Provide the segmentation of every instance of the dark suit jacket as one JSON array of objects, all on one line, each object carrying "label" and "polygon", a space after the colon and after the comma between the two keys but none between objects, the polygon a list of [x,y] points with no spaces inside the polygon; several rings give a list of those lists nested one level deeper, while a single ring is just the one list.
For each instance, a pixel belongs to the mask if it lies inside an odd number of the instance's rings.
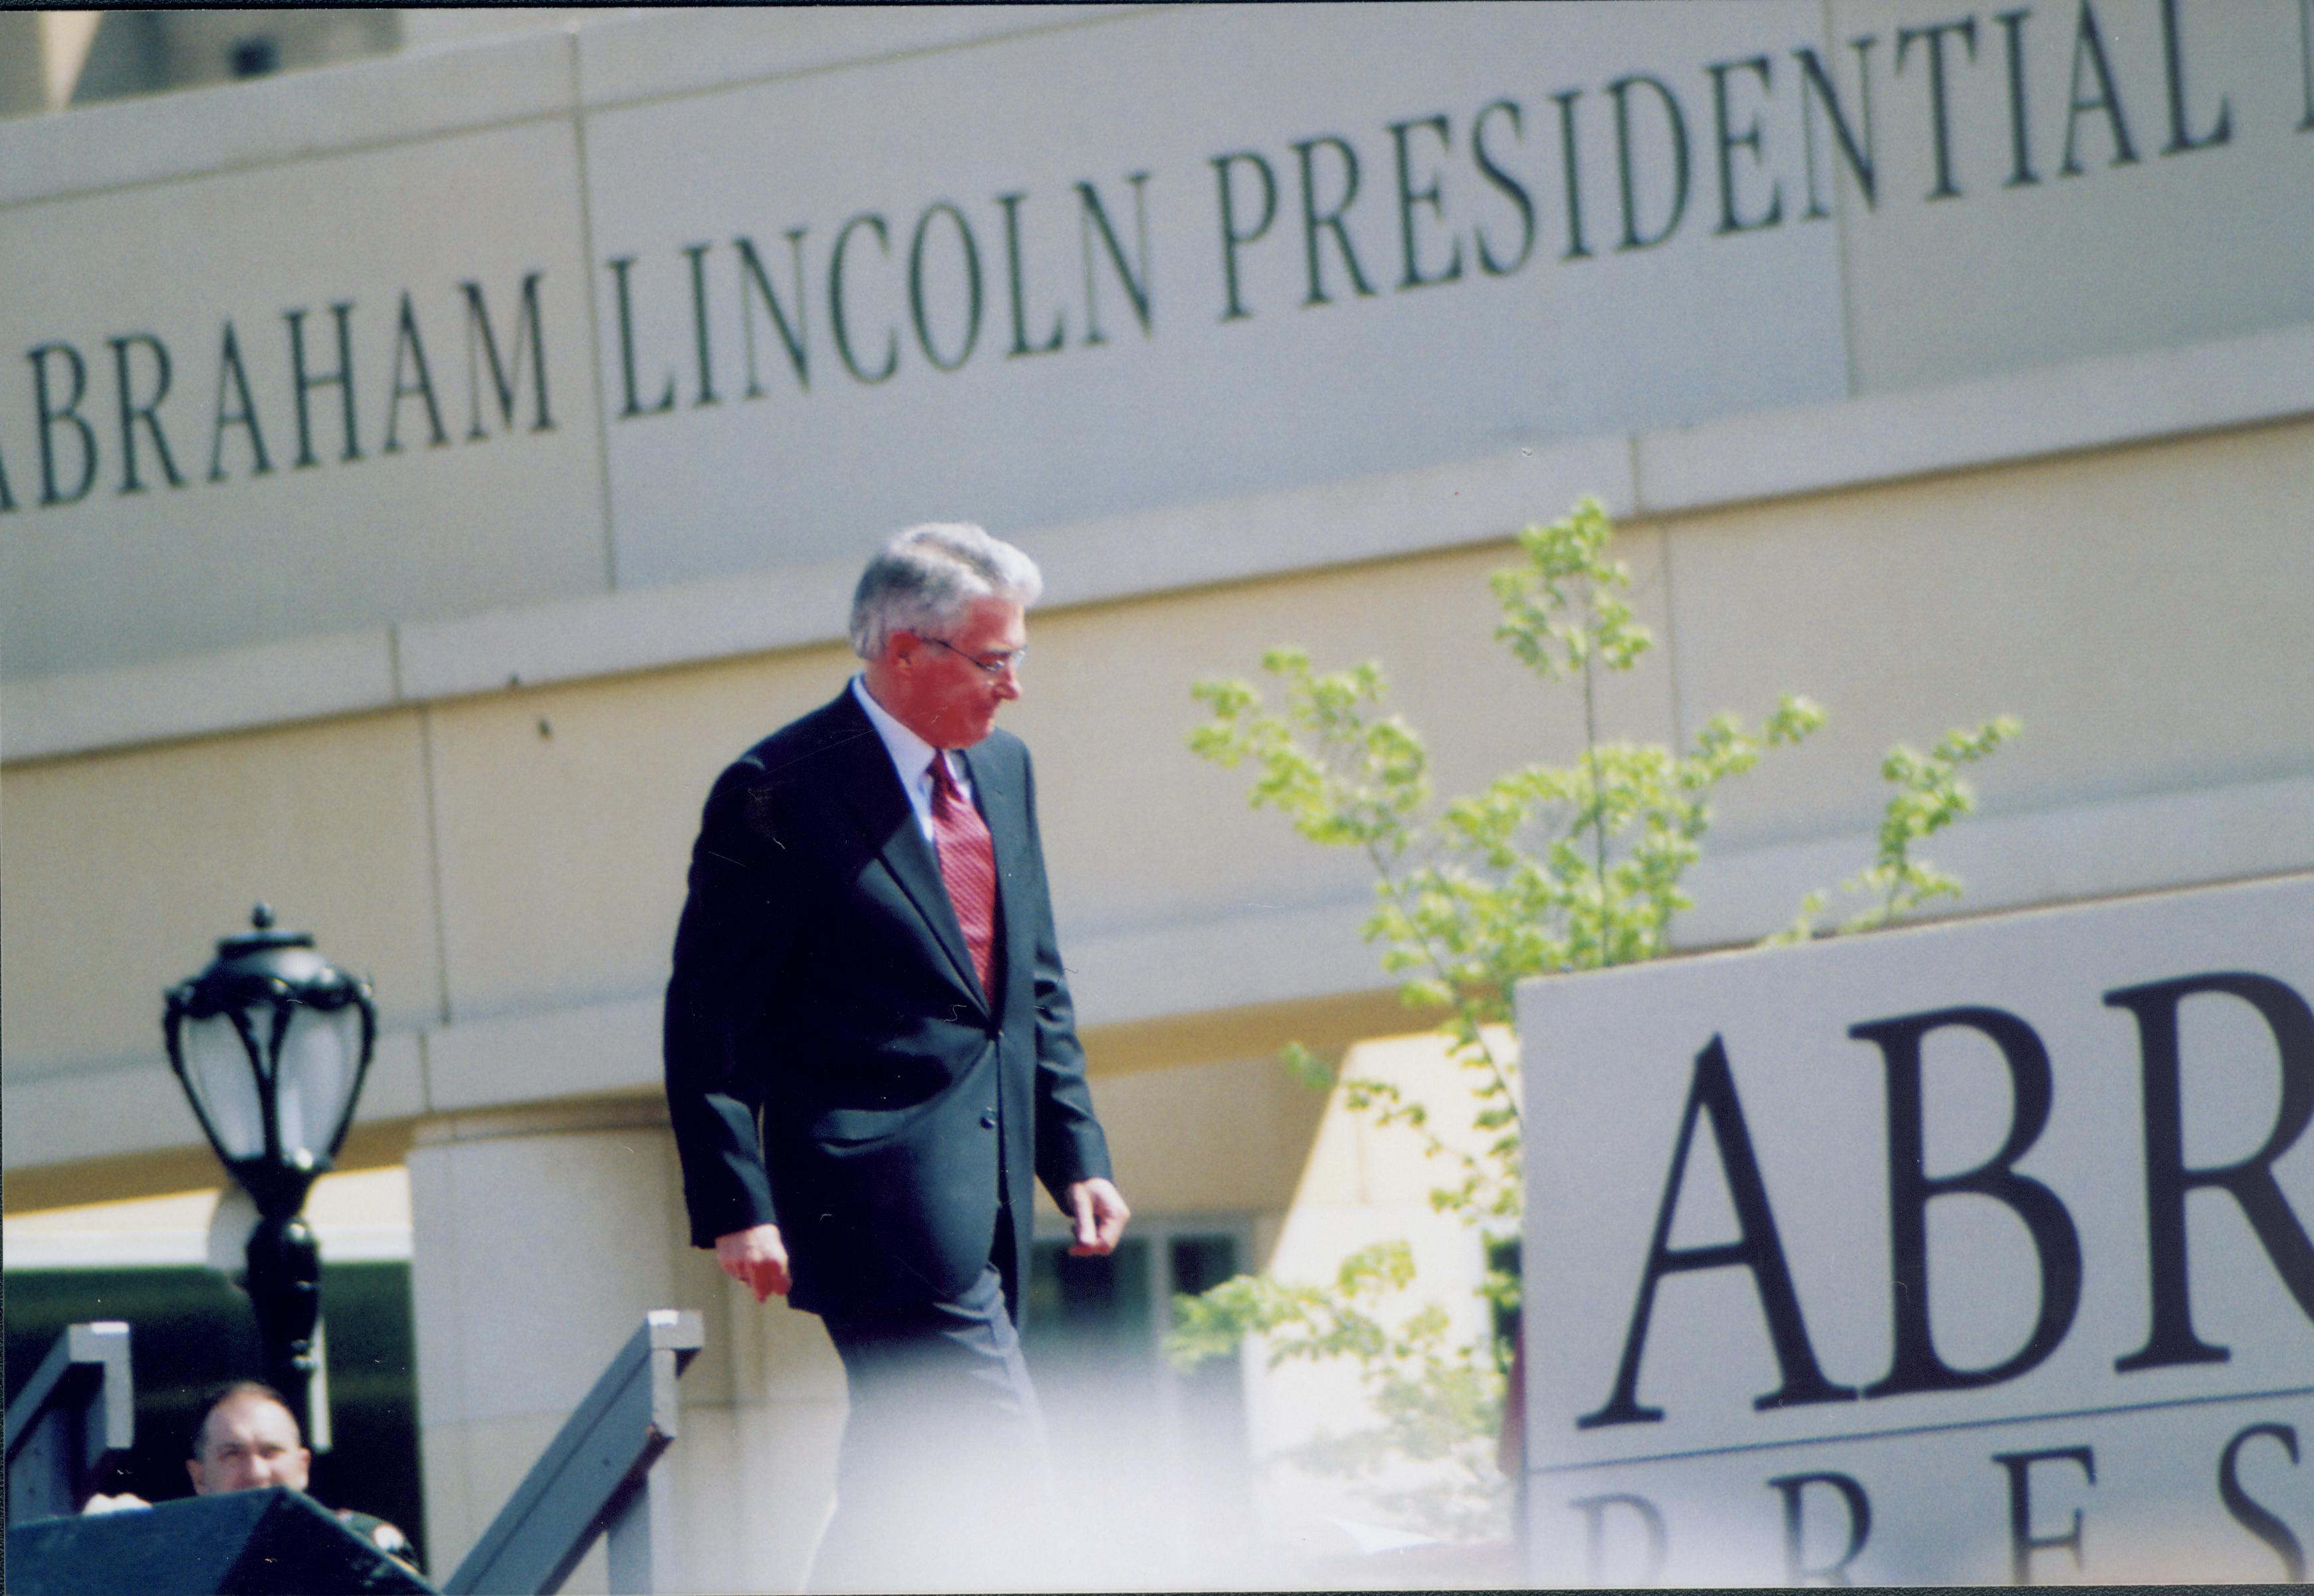
[{"label": "dark suit jacket", "polygon": [[989,1260],[1002,1191],[1014,1230],[1006,1293],[1018,1309],[1017,1261],[1027,1258],[1035,1177],[1060,1201],[1071,1182],[1111,1174],[1104,1138],[1093,1113],[1052,921],[1026,747],[1000,730],[964,754],[976,801],[989,825],[1000,886],[996,995],[983,995],[937,866],[879,735],[849,692],[764,739],[726,770],[712,788],[694,848],[665,1009],[666,1081],[694,1246],[762,1222],[777,1222],[790,1256],[796,1307],[866,1312],[960,1294]]}]

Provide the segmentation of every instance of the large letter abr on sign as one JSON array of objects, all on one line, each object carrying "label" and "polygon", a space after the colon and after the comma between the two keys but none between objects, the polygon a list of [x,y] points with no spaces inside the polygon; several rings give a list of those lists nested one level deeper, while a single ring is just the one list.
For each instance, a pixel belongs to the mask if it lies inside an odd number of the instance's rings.
[{"label": "large letter abr on sign", "polygon": [[[2314,877],[2301,877],[1539,980],[1522,988],[1519,1016],[1527,1101],[1528,1574],[1535,1583],[2001,1583],[2015,1578],[2263,1580],[2301,1574],[2314,1534],[2314,1468],[2301,1465],[2314,1409]],[[1612,1501],[1647,1539],[1604,1532],[1597,1503]]]}]

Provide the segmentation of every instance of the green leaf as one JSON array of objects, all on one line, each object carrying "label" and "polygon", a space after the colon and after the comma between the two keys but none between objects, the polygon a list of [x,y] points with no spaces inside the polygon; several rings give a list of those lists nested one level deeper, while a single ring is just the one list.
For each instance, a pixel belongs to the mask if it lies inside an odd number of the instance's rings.
[{"label": "green leaf", "polygon": [[1334,1068],[1299,1042],[1290,1042],[1281,1051],[1279,1062],[1301,1085],[1320,1091],[1330,1090],[1335,1083],[1336,1074]]}]

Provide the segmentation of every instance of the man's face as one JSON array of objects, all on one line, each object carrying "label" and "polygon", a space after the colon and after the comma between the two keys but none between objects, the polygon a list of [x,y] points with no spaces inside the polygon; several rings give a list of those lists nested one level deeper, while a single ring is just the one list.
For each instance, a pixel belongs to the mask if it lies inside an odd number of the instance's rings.
[{"label": "man's face", "polygon": [[879,691],[879,699],[893,715],[936,748],[962,748],[980,742],[993,728],[1000,706],[1021,695],[1016,675],[1010,667],[990,674],[981,665],[1019,653],[1026,646],[1025,618],[1020,605],[995,599],[976,600],[955,631],[934,641],[928,633],[896,632],[887,653],[890,697]]},{"label": "man's face", "polygon": [[187,1465],[196,1494],[208,1495],[280,1485],[304,1491],[309,1479],[310,1453],[300,1442],[298,1429],[291,1414],[278,1404],[250,1392],[231,1397],[210,1413],[200,1435],[197,1454]]}]

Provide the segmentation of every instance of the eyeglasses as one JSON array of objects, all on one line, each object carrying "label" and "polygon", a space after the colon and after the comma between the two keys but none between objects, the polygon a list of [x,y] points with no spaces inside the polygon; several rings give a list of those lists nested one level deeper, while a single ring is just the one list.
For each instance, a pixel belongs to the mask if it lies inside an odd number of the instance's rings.
[{"label": "eyeglasses", "polygon": [[920,635],[923,641],[933,644],[959,657],[990,677],[999,676],[1009,671],[1017,672],[1029,653],[1026,647],[1000,653],[989,658],[983,658],[966,652],[938,638]]}]

